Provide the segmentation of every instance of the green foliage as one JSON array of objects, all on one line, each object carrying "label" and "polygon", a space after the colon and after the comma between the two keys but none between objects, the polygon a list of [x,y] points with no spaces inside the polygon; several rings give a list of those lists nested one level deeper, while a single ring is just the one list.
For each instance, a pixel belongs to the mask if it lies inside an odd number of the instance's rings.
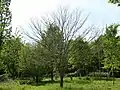
[{"label": "green foliage", "polygon": [[9,74],[14,78],[18,76],[20,71],[21,61],[20,54],[21,56],[21,47],[22,45],[21,41],[19,37],[12,37],[11,39],[7,40],[3,46],[3,50],[1,52],[1,56],[3,60],[2,61],[5,66],[6,69]]},{"label": "green foliage", "polygon": [[0,48],[1,46],[5,41],[6,39],[10,37],[11,33],[11,20],[12,16],[10,10],[9,9],[10,1],[12,0],[1,0],[0,3]]},{"label": "green foliage", "polygon": [[8,79],[8,75],[6,74],[2,74],[4,75],[0,75],[0,81],[7,81]]},{"label": "green foliage", "polygon": [[[73,13],[69,12],[65,9],[58,11],[58,13],[54,13],[53,22],[53,23],[49,20],[46,22],[45,20],[45,28],[43,31],[39,23],[37,23],[33,22],[31,26],[33,30],[35,29],[37,33],[38,34],[34,34],[39,38],[38,40],[34,38],[36,37],[29,36],[33,39],[38,42],[32,43],[33,44],[27,43],[27,44],[22,42],[21,37],[13,35],[12,37],[11,32],[11,13],[9,10],[10,0],[1,0],[0,5],[0,15],[0,69],[0,74],[5,74],[0,76],[0,80],[3,81],[9,77],[12,77],[13,79],[18,78],[28,78],[29,80],[24,80],[19,83],[29,84],[28,83],[31,78],[38,83],[45,77],[51,77],[52,82],[53,80],[55,73],[57,77],[58,73],[60,77],[60,86],[63,87],[63,78],[66,73],[68,77],[83,76],[88,75],[89,72],[94,72],[89,74],[90,76],[99,77],[107,77],[109,73],[105,73],[104,71],[112,72],[113,75],[115,71],[119,71],[120,63],[120,37],[118,33],[117,29],[119,25],[117,24],[113,24],[107,27],[106,28],[106,32],[95,40],[91,42],[87,41],[86,39],[86,42],[82,36],[78,36],[77,38],[74,38],[76,32],[82,27],[85,22],[87,18],[87,17],[82,21],[80,20],[80,16],[81,12],[76,11],[76,15]],[[77,80],[72,82],[68,81],[69,82],[73,84],[73,83],[80,84],[88,84],[92,83],[90,78],[86,77],[85,79]],[[80,87],[76,88],[76,85],[71,87],[67,86],[64,87],[63,90],[82,89],[89,89],[84,87]],[[20,89],[33,88],[31,89],[35,88],[31,86],[30,87],[26,85],[24,86],[18,84],[19,88]],[[115,4],[120,2],[119,1],[111,0],[110,0],[110,2]],[[12,87],[5,87],[5,89],[16,88],[18,88],[18,87],[13,85]],[[59,88],[53,87],[55,88],[51,88],[51,90],[57,89],[59,90]],[[103,72],[96,72],[98,69],[99,71],[103,70]],[[8,77],[4,76],[8,73]],[[91,89],[92,90],[91,86],[90,85],[89,90]],[[97,90],[96,86],[94,89]],[[88,32],[86,34],[90,32],[88,30]],[[104,69],[101,68],[104,67]],[[2,86],[1,89],[3,88]]]},{"label": "green foliage", "polygon": [[115,4],[120,3],[120,0],[109,0],[109,3],[111,3]]},{"label": "green foliage", "polygon": [[113,4],[117,4],[119,8],[120,4],[120,0],[109,0],[108,2]]},{"label": "green foliage", "polygon": [[105,54],[104,58],[105,56],[103,63],[104,63],[104,67],[107,68],[111,68],[111,70],[114,70],[119,68],[120,63],[119,58],[120,58],[119,55],[120,51],[119,44],[120,46],[119,41],[119,36],[115,36],[117,35],[117,27],[120,25],[110,25],[110,26],[106,28],[106,33],[102,40],[103,40],[104,50],[104,56]]},{"label": "green foliage", "polygon": [[59,67],[60,61],[60,54],[63,52],[60,51],[61,47],[62,42],[63,44],[62,39],[62,34],[60,30],[57,26],[53,24],[49,24],[46,29],[47,29],[44,33],[45,36],[44,36],[42,41],[37,45],[42,45],[43,50],[44,49],[42,53],[43,53],[47,64],[46,66],[48,66],[46,68],[48,69],[48,73],[54,74],[53,73],[53,72],[57,72],[57,71],[60,66]]},{"label": "green foliage", "polygon": [[3,47],[3,45],[6,41],[9,37],[10,39],[11,33],[11,20],[12,16],[10,11],[9,8],[9,7],[11,0],[0,0],[0,71],[4,71],[0,73],[1,74],[3,74],[5,72],[5,68],[1,57],[1,51]]},{"label": "green foliage", "polygon": [[[49,74],[45,76],[48,76],[50,73],[51,75],[50,74],[51,78],[52,81],[54,74],[53,76],[54,71],[55,73],[59,71],[60,71],[61,67],[66,66],[66,63],[62,62],[61,63],[61,59],[65,59],[63,57],[63,44],[66,44],[63,41],[63,33],[61,31],[58,26],[53,23],[51,23],[47,24],[45,28],[46,30],[41,31],[40,27],[37,27],[37,24],[36,25],[33,21],[32,24],[32,26],[36,29],[39,34],[41,38],[42,39],[37,40],[37,44],[36,42],[35,45],[31,46],[29,49],[30,51],[28,52],[33,52],[28,57],[30,59],[32,58],[32,62],[29,60],[31,64],[29,64],[30,66],[26,66],[31,68],[30,70],[31,72],[32,68],[34,72],[35,70],[33,69],[36,65],[36,67],[40,67],[42,68],[38,68],[37,72],[42,72],[38,75],[47,74]],[[32,48],[33,46],[33,50],[30,50]],[[37,62],[35,65],[34,62]],[[28,62],[28,60],[25,61]],[[33,64],[33,67],[30,67],[32,66]],[[36,27],[34,27],[35,25]],[[27,56],[27,54],[25,55]]]},{"label": "green foliage", "polygon": [[[79,64],[81,67],[87,65],[87,63],[88,61],[87,61],[89,59],[89,54],[90,54],[89,52],[90,52],[90,49],[87,42],[86,41],[83,41],[83,39],[79,37],[77,38],[74,41],[72,41],[70,49],[71,52],[70,52],[70,55],[71,57],[70,58],[71,58],[71,63],[73,63],[73,64],[75,63],[75,64]],[[88,55],[86,56],[86,55]],[[88,56],[88,57],[87,56]]]},{"label": "green foliage", "polygon": [[80,37],[76,38],[77,39],[71,41],[69,55],[69,62],[73,67],[70,68],[76,67],[80,70],[79,74],[82,73],[84,74],[82,75],[87,75],[90,70],[88,70],[92,68],[91,65],[92,63],[93,65],[92,61],[95,60],[91,58],[93,57],[92,54],[93,49],[92,51],[90,44],[86,41],[83,40],[83,38]]},{"label": "green foliage", "polygon": [[23,78],[25,76],[31,77],[35,77],[37,83],[37,80],[39,80],[39,77],[43,77],[43,76],[46,72],[45,65],[46,67],[46,63],[45,60],[42,55],[43,53],[42,52],[42,48],[40,46],[38,47],[35,45],[27,45],[24,47],[23,54],[23,59],[24,57],[23,63],[24,67],[23,65],[23,74],[22,72],[23,76],[22,74]]}]

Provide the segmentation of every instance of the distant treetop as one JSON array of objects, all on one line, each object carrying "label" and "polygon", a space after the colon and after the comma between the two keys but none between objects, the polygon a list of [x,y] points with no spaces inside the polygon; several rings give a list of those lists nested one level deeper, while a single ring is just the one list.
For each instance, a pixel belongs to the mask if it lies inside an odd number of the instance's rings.
[{"label": "distant treetop", "polygon": [[119,7],[120,5],[120,0],[110,0],[108,1],[109,3],[118,4]]}]

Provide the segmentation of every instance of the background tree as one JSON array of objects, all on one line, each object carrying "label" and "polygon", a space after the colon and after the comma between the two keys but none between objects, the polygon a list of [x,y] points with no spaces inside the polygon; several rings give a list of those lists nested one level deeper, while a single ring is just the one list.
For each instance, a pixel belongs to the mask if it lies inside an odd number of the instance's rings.
[{"label": "background tree", "polygon": [[109,3],[118,4],[119,7],[120,5],[120,0],[110,0],[108,1]]},{"label": "background tree", "polygon": [[47,27],[47,30],[45,32],[45,36],[41,42],[45,52],[43,52],[46,59],[47,65],[48,70],[51,75],[51,80],[53,81],[54,72],[57,72],[55,70],[57,69],[58,59],[58,55],[60,51],[59,50],[60,45],[61,43],[61,39],[62,33],[60,31],[59,27],[57,27],[57,26],[53,24],[49,24]]},{"label": "background tree", "polygon": [[70,54],[70,58],[69,62],[73,63],[71,64],[77,67],[77,69],[81,70],[80,71],[79,73],[81,73],[83,75],[87,75],[88,73],[88,67],[90,64],[91,56],[91,52],[88,42],[83,40],[83,38],[80,37],[76,38],[76,39],[72,41],[71,46]]},{"label": "background tree", "polygon": [[109,2],[114,4],[119,3],[120,3],[120,1],[118,0],[109,0]]},{"label": "background tree", "polygon": [[119,45],[120,45],[119,40],[119,36],[117,36],[117,31],[118,33],[117,29],[119,25],[114,24],[112,25],[108,26],[110,27],[106,27],[106,31],[105,35],[103,39],[104,47],[104,56],[105,54],[104,63],[104,68],[108,68],[109,69],[110,68],[111,69],[113,78],[114,78],[114,71],[119,68],[120,64],[119,57],[120,50]]},{"label": "background tree", "polygon": [[9,39],[4,43],[2,53],[1,51],[1,56],[3,61],[2,61],[5,66],[7,70],[7,71],[13,79],[14,79],[19,76],[21,59],[20,57],[21,53],[21,45],[22,47],[21,39],[18,37],[11,37],[13,38]]},{"label": "background tree", "polygon": [[[96,64],[93,64],[97,66],[96,68],[97,68],[97,70],[100,70],[101,71],[101,68],[102,66],[101,65],[102,64],[102,61],[104,59],[104,53],[103,53],[104,46],[103,46],[103,41],[102,41],[103,35],[100,36],[97,38],[98,39],[93,42],[92,46],[91,46],[92,54],[93,56],[92,56],[93,62],[96,62]],[[96,59],[96,61],[94,61]],[[97,61],[97,62],[96,62]],[[94,67],[95,68],[95,67]]]},{"label": "background tree", "polygon": [[[6,39],[10,37],[11,33],[10,35],[11,31],[11,20],[12,16],[10,11],[9,8],[11,0],[1,0],[0,3],[0,54],[3,47],[2,46],[6,40]],[[0,56],[0,72],[1,74],[4,73],[4,67],[1,57],[1,53]]]},{"label": "background tree", "polygon": [[24,60],[23,65],[24,65],[23,74],[22,72],[23,77],[33,77],[33,78],[36,82],[37,83],[38,83],[40,79],[41,81],[43,77],[46,73],[47,69],[46,70],[47,63],[45,59],[45,57],[43,51],[44,49],[40,46],[42,45],[34,44],[30,44],[32,45],[28,44],[26,45],[25,46],[23,52],[23,56]]},{"label": "background tree", "polygon": [[11,0],[1,0],[0,3],[0,46],[3,44],[6,38],[10,37],[11,33],[10,35],[11,31],[11,20],[12,16],[10,11],[9,8],[9,7]]}]

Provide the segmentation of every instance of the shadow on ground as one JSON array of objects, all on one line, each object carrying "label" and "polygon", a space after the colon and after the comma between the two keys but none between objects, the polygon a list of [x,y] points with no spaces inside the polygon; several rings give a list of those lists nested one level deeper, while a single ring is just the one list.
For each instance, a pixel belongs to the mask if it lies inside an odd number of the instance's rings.
[{"label": "shadow on ground", "polygon": [[54,81],[48,80],[44,81],[40,81],[37,83],[33,81],[25,80],[21,80],[19,81],[20,85],[28,84],[27,85],[37,86],[49,84],[59,83],[61,81]]},{"label": "shadow on ground", "polygon": [[[20,83],[21,85],[25,84],[35,86],[40,86],[43,85],[41,86],[48,84],[53,84],[57,83],[56,84],[61,82],[59,80],[55,81],[47,80],[45,81],[40,81],[37,83],[32,81],[32,82],[29,81]],[[88,84],[93,82],[90,80],[64,80],[64,83],[71,83],[84,84]]]}]

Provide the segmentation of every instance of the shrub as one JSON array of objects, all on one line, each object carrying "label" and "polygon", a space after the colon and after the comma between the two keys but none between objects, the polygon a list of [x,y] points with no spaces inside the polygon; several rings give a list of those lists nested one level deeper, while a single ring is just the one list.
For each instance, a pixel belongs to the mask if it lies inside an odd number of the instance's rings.
[{"label": "shrub", "polygon": [[88,76],[97,77],[106,77],[111,75],[107,72],[93,72],[89,74],[88,75]]},{"label": "shrub", "polygon": [[[112,77],[93,77],[92,79],[94,79],[94,80],[106,80],[106,81],[112,81],[113,79]],[[115,80],[115,79],[114,79]]]},{"label": "shrub", "polygon": [[6,74],[2,74],[4,75],[0,75],[0,81],[7,81],[8,79],[8,75]]},{"label": "shrub", "polygon": [[25,84],[30,84],[32,82],[29,80],[19,80],[20,85]]},{"label": "shrub", "polygon": [[71,73],[67,74],[67,77],[74,77],[78,76],[78,73],[74,72],[75,73]]},{"label": "shrub", "polygon": [[91,80],[91,78],[89,77],[86,77],[82,79],[86,80]]}]

